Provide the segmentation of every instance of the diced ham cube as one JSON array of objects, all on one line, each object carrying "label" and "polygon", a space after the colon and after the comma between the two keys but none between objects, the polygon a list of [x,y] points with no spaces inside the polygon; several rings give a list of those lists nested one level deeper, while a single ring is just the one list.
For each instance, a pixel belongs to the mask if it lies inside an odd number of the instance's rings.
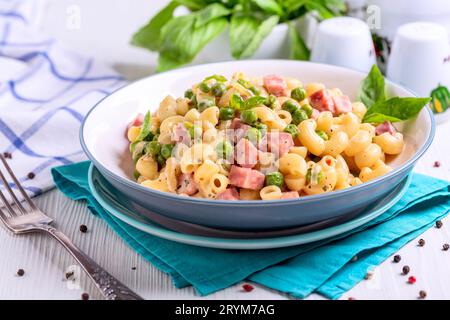
[{"label": "diced ham cube", "polygon": [[272,153],[277,157],[281,157],[285,154],[294,146],[294,142],[292,138],[292,135],[286,132],[269,132],[261,141],[258,148],[262,151],[267,150]]},{"label": "diced ham cube", "polygon": [[239,200],[239,194],[236,188],[229,188],[224,191],[218,194],[216,198],[218,200]]},{"label": "diced ham cube", "polygon": [[194,180],[193,174],[181,174],[178,178],[178,193],[181,194],[194,195],[198,190],[198,186],[196,182]]},{"label": "diced ham cube", "polygon": [[125,137],[127,137],[128,130],[132,127],[135,126],[141,126],[144,120],[144,115],[140,113],[135,117],[135,119],[128,124],[125,133]]},{"label": "diced ham cube", "polygon": [[238,118],[234,118],[231,123],[230,128],[231,135],[227,133],[227,135],[232,141],[237,142],[239,141],[246,135],[247,131],[251,126],[248,125],[244,123]]},{"label": "diced ham cube", "polygon": [[386,132],[390,133],[391,134],[395,134],[397,131],[390,121],[385,121],[384,123],[380,124],[376,127],[376,135],[380,135]]},{"label": "diced ham cube", "polygon": [[233,165],[230,170],[229,176],[230,180],[230,184],[234,185],[234,186],[247,189],[256,190],[261,189],[264,185],[265,175],[259,171],[248,168],[244,168],[234,165]]},{"label": "diced ham cube", "polygon": [[263,78],[264,87],[268,92],[269,93],[274,95],[278,97],[280,96],[284,96],[288,95],[288,88],[287,84],[283,78],[277,75],[268,75]]},{"label": "diced ham cube", "polygon": [[245,139],[242,139],[236,144],[235,149],[235,157],[237,164],[245,168],[253,168],[257,163],[258,154],[258,150],[249,140]]},{"label": "diced ham cube", "polygon": [[188,131],[185,127],[183,123],[179,123],[175,128],[172,133],[171,140],[177,143],[181,143],[190,146],[191,144],[191,139],[190,135]]},{"label": "diced ham cube", "polygon": [[335,113],[335,109],[334,102],[328,91],[324,90],[319,90],[314,93],[309,97],[311,106],[321,112],[326,111],[330,111],[334,114]]},{"label": "diced ham cube", "polygon": [[332,97],[332,99],[334,103],[335,115],[338,115],[343,113],[347,113],[352,111],[352,104],[348,96],[342,95],[340,96],[336,96]]},{"label": "diced ham cube", "polygon": [[144,115],[141,113],[139,113],[135,118],[129,125],[129,127],[134,126],[141,126],[144,120]]},{"label": "diced ham cube", "polygon": [[286,199],[299,198],[299,193],[296,191],[292,191],[288,192],[283,192],[281,198],[279,199]]}]

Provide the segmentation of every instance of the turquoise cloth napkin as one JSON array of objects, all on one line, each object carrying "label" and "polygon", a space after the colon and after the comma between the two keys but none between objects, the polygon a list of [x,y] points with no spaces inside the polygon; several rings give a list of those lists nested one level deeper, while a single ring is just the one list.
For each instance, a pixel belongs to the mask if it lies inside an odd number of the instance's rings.
[{"label": "turquoise cloth napkin", "polygon": [[[291,295],[298,298],[303,298],[314,292],[335,300],[364,278],[367,271],[380,264],[404,245],[422,233],[440,219],[448,214],[450,207],[450,193],[449,182],[414,173],[411,185],[402,199],[383,215],[365,225],[342,236],[310,244],[287,248],[249,251],[236,251],[196,247],[161,239],[138,230],[120,221],[104,210],[92,196],[89,189],[87,176],[90,162],[82,162],[76,164],[53,168],[52,173],[56,185],[65,195],[74,200],[86,200],[90,211],[98,215],[132,247],[155,266],[172,277],[175,286],[180,288],[192,285],[200,295],[205,295],[232,285],[246,279]],[[356,254],[359,260],[350,262]]]}]

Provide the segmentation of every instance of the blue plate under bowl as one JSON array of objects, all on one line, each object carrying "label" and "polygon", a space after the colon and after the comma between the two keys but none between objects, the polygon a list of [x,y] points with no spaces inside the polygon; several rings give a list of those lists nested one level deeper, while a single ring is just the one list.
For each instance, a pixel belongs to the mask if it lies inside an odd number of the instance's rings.
[{"label": "blue plate under bowl", "polygon": [[[144,207],[171,218],[196,224],[217,228],[241,230],[253,230],[284,229],[296,226],[309,224],[341,216],[357,210],[361,210],[386,196],[403,181],[432,142],[435,128],[433,116],[429,108],[424,108],[416,118],[396,125],[404,135],[406,146],[402,154],[390,160],[389,164],[395,169],[385,175],[358,186],[342,190],[294,199],[267,201],[223,201],[184,197],[147,188],[133,181],[133,165],[128,150],[128,142],[124,135],[126,126],[139,112],[144,113],[150,108],[154,112],[158,107],[160,102],[166,95],[181,96],[186,88],[212,74],[221,74],[230,77],[233,72],[241,71],[248,75],[259,76],[270,74],[277,74],[301,79],[304,83],[321,82],[330,88],[339,88],[353,100],[356,100],[359,87],[366,75],[356,71],[334,66],[306,62],[278,60],[247,60],[203,65],[180,69],[155,75],[135,82],[116,91],[98,103],[85,118],[80,134],[83,149],[95,166],[110,183],[126,197]],[[411,92],[387,80],[388,95],[406,97],[415,96]]]},{"label": "blue plate under bowl", "polygon": [[104,209],[117,218],[137,229],[152,235],[169,240],[182,243],[198,246],[224,249],[245,250],[267,249],[294,246],[318,241],[342,235],[371,221],[385,212],[401,199],[409,187],[411,180],[411,176],[406,178],[383,199],[371,205],[368,209],[349,221],[325,228],[313,231],[298,234],[294,234],[287,236],[283,235],[252,239],[244,232],[242,238],[232,237],[234,238],[223,237],[223,230],[217,230],[216,235],[211,229],[209,236],[202,235],[202,229],[195,227],[188,231],[189,226],[184,225],[185,232],[176,231],[171,228],[167,228],[151,221],[142,215],[132,210],[134,206],[133,202],[117,193],[95,167],[91,165],[89,173],[89,186],[94,197]]}]

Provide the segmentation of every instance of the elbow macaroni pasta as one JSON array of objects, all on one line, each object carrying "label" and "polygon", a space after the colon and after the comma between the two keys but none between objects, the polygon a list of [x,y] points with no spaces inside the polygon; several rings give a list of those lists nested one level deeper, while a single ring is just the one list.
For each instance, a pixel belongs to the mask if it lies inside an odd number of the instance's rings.
[{"label": "elbow macaroni pasta", "polygon": [[[275,78],[275,89],[271,88],[270,82],[260,77],[246,77],[241,73],[235,73],[230,81],[216,75],[192,86],[184,97],[173,98],[170,94],[162,100],[157,110],[147,124],[131,124],[125,133],[130,143],[130,153],[134,161],[136,181],[145,187],[186,196],[211,199],[272,200],[283,198],[285,192],[296,192],[300,195],[311,195],[349,188],[379,177],[393,170],[385,161],[403,152],[405,144],[403,135],[399,132],[383,132],[370,123],[361,123],[368,108],[361,102],[351,102],[351,112],[338,112],[334,109],[314,110],[309,118],[295,113],[292,106],[308,110],[314,99],[310,95],[326,89],[331,101],[345,99],[344,93],[338,88],[328,89],[322,83],[309,83],[304,87],[300,80],[292,78]],[[254,105],[247,106],[248,98],[259,96]],[[245,149],[238,152],[238,143],[242,139],[248,140],[240,145]],[[257,160],[249,164],[245,158],[252,158]],[[248,110],[251,115],[246,118],[243,114]],[[290,93],[296,89],[295,95]]]}]

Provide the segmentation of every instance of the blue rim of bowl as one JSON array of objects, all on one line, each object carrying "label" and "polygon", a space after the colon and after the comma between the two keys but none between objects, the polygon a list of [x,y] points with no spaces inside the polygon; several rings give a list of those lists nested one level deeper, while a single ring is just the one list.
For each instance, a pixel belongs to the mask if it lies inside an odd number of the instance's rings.
[{"label": "blue rim of bowl", "polygon": [[[398,190],[396,194],[390,193],[391,198],[388,203],[381,204],[379,208],[370,210],[370,213],[360,215],[344,223],[318,230],[300,234],[256,239],[234,239],[185,234],[162,227],[154,223],[150,222],[150,226],[147,224],[134,219],[126,213],[115,207],[102,197],[96,187],[93,178],[95,169],[101,176],[101,173],[92,163],[89,168],[88,178],[89,186],[94,197],[107,212],[125,223],[137,229],[157,237],[177,242],[196,246],[236,250],[256,250],[295,246],[335,237],[355,229],[377,218],[394,206],[404,195],[408,189],[412,180],[412,173],[405,177],[400,183],[405,184]],[[398,184],[394,189],[399,187]]]},{"label": "blue rim of bowl", "polygon": [[[429,147],[434,139],[436,127],[434,116],[430,108],[426,107],[430,121],[431,128],[427,139],[420,149],[405,163],[384,175],[359,185],[349,188],[321,194],[303,196],[299,198],[257,201],[243,200],[236,201],[216,200],[188,197],[181,197],[178,195],[152,189],[142,186],[131,179],[127,179],[120,176],[111,171],[100,163],[90,152],[84,141],[84,127],[91,112],[105,100],[118,91],[154,76],[170,74],[206,66],[212,67],[226,63],[231,63],[236,61],[228,61],[226,62],[220,62],[204,64],[186,67],[168,71],[147,77],[120,87],[109,94],[96,103],[89,111],[86,115],[80,128],[79,137],[82,148],[94,165],[99,169],[102,174],[111,178],[120,183],[124,184],[132,189],[151,193],[155,196],[177,200],[186,203],[191,202],[206,205],[248,206],[281,205],[285,205],[289,203],[309,202],[318,200],[335,198],[347,193],[366,189],[370,186],[377,184],[390,177],[394,177],[399,175],[410,168],[426,151]],[[255,62],[266,63],[286,62],[294,64],[307,64],[334,68],[353,72],[366,77],[367,73],[339,66],[320,63],[290,60],[276,59],[250,60]],[[397,83],[387,79],[387,83],[396,86],[417,97],[417,94],[411,90]]]}]

